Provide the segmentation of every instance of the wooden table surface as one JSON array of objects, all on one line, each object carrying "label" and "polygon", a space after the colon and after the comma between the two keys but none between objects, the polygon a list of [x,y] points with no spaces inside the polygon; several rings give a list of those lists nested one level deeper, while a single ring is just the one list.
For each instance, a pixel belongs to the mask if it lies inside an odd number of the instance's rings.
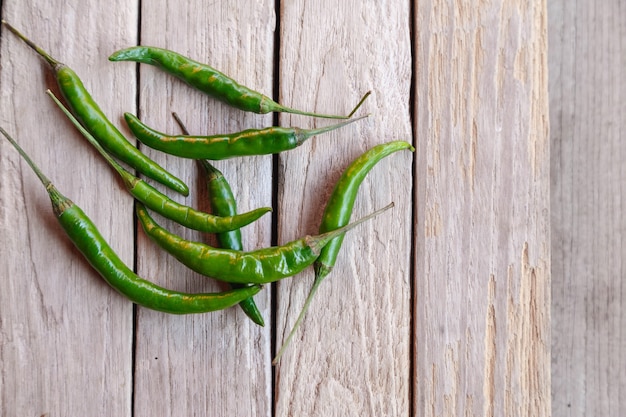
[{"label": "wooden table surface", "polygon": [[[333,121],[294,115],[257,115],[230,108],[150,66],[106,59],[115,50],[138,44],[168,48],[211,65],[288,106],[325,113],[346,114],[366,91],[373,92],[358,113],[371,116],[340,130],[315,137],[297,149],[277,155],[231,159],[215,163],[232,184],[240,211],[271,205],[273,213],[242,229],[246,249],[260,248],[316,233],[326,201],[339,175],[352,160],[376,144],[402,139],[413,143],[417,151],[394,154],[378,164],[361,186],[352,218],[360,217],[393,201],[394,209],[348,233],[333,274],[324,282],[292,344],[276,367],[270,362],[297,317],[313,279],[313,270],[265,287],[256,299],[267,325],[255,326],[238,307],[202,315],[169,315],[133,305],[108,286],[73,247],[57,223],[42,185],[6,140],[0,141],[0,410],[2,416],[537,416],[620,415],[619,393],[626,387],[624,371],[624,315],[618,302],[626,297],[618,282],[624,268],[605,272],[601,294],[615,297],[611,308],[573,309],[579,315],[604,314],[610,324],[597,333],[590,324],[581,337],[599,337],[576,350],[575,328],[567,324],[572,311],[551,306],[552,296],[562,306],[582,293],[554,292],[572,276],[588,279],[567,268],[551,268],[551,250],[562,260],[572,255],[562,243],[575,247],[589,235],[566,234],[582,223],[552,216],[572,203],[559,179],[575,189],[577,182],[562,136],[583,110],[563,105],[587,97],[575,88],[568,51],[583,55],[570,32],[596,23],[597,16],[606,16],[598,40],[615,27],[623,34],[624,8],[612,0],[585,21],[569,3],[537,1],[464,2],[248,0],[234,1],[4,0],[1,16],[77,73],[107,116],[134,143],[121,115],[130,111],[160,131],[179,132],[170,113],[177,112],[192,133],[224,133],[273,125],[321,128]],[[63,193],[83,208],[124,262],[143,277],[169,288],[190,292],[221,290],[223,285],[192,272],[154,245],[135,224],[133,202],[113,170],[68,122],[43,91],[58,88],[47,64],[3,26],[0,39],[1,126],[8,130]],[[185,181],[192,191],[186,198],[155,185],[175,200],[207,211],[207,194],[196,161],[169,156],[140,145],[142,151]],[[608,187],[589,197],[612,197],[614,222],[624,201],[623,145],[615,131],[607,129],[610,159],[595,158],[601,148],[590,147],[588,160],[614,167]],[[606,86],[624,65],[623,42],[584,68],[611,64],[601,78]],[[594,246],[588,257],[612,243],[622,244],[603,262],[611,264],[623,254],[623,230]],[[164,225],[186,238],[214,242],[213,238],[157,217]],[[556,122],[560,140],[551,165],[549,124]],[[624,103],[625,84],[607,92],[608,103]],[[582,370],[575,358],[601,353]],[[568,79],[548,79],[549,69],[558,68]],[[562,54],[548,54],[548,36]],[[567,117],[555,118],[548,105],[561,109]],[[585,135],[576,129],[572,140],[584,141]],[[599,167],[586,164],[591,179]]]}]

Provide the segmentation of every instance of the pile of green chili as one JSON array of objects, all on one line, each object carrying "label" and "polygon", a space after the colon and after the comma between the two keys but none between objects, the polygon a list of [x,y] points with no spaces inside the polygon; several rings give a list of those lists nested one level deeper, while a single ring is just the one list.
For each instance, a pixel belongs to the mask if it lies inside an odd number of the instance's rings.
[{"label": "pile of green chili", "polygon": [[[148,146],[171,155],[198,160],[205,176],[212,214],[176,202],[127,170],[115,158],[152,180],[156,181],[183,195],[189,195],[189,189],[184,182],[146,156],[125,137],[105,115],[73,70],[50,55],[4,20],[4,25],[40,55],[50,66],[67,107],[48,90],[49,95],[79,131],[121,177],[128,192],[135,200],[136,215],[146,235],[187,267],[203,275],[229,283],[232,288],[223,292],[189,294],[166,289],[140,277],[118,257],[86,214],[59,191],[10,135],[0,127],[0,131],[32,169],[46,189],[51,201],[53,211],[66,234],[93,267],[109,285],[131,301],[148,308],[173,314],[203,313],[227,308],[238,304],[256,324],[263,326],[264,320],[252,297],[266,284],[295,275],[314,265],[315,280],[296,322],[274,361],[281,356],[303,318],[318,287],[334,266],[346,232],[361,223],[391,207],[393,203],[355,222],[349,223],[360,185],[375,165],[386,156],[402,150],[415,151],[410,142],[396,141],[380,144],[365,152],[349,165],[335,185],[324,212],[318,235],[304,237],[280,246],[244,251],[241,239],[241,229],[272,209],[267,207],[244,213],[237,213],[236,199],[224,175],[211,164],[209,160],[272,154],[293,150],[313,136],[337,129],[366,117],[351,118],[370,93],[366,94],[347,116],[315,113],[283,106],[263,94],[244,86],[217,70],[172,51],[154,47],[138,46],[117,51],[109,57],[109,61],[131,61],[153,65],[212,97],[238,109],[258,113],[285,112],[317,117],[345,120],[327,127],[307,130],[294,127],[272,127],[212,136],[191,136],[177,117],[184,135],[168,135],[147,126],[131,113],[124,114],[127,125],[137,139]],[[149,209],[188,228],[216,234],[219,247],[184,239],[161,226],[150,216]]]}]

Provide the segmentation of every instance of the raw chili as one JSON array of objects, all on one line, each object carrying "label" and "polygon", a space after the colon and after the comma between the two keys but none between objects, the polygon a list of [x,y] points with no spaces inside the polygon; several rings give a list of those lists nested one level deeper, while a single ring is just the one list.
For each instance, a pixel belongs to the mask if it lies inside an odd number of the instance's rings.
[{"label": "raw chili", "polygon": [[215,248],[200,242],[186,240],[168,231],[156,223],[142,204],[136,203],[136,210],[137,216],[146,234],[163,249],[189,268],[203,275],[231,283],[252,283],[261,284],[273,282],[296,274],[312,264],[318,257],[321,249],[331,240],[350,229],[392,207],[393,203],[359,220],[341,228],[315,236],[308,236],[288,243],[284,245],[265,248],[249,252],[244,252],[221,248]]},{"label": "raw chili", "polygon": [[2,21],[7,28],[43,57],[53,70],[60,90],[72,111],[84,126],[98,141],[105,149],[142,174],[167,186],[185,196],[189,195],[189,190],[186,184],[142,153],[134,146],[126,138],[105,115],[89,93],[76,73],[70,68],[52,57],[6,21]]},{"label": "raw chili", "polygon": [[124,117],[129,128],[140,142],[154,149],[173,155],[185,158],[198,159],[220,160],[234,157],[273,154],[294,149],[313,136],[334,130],[364,118],[364,116],[330,126],[314,129],[307,129],[280,127],[271,127],[263,129],[250,129],[235,133],[211,136],[169,135],[157,131],[142,123],[136,116],[125,112]]},{"label": "raw chili", "polygon": [[[230,186],[228,182],[221,172],[206,160],[203,159],[199,161],[205,171],[210,204],[213,214],[220,216],[235,216],[237,212],[236,202]],[[218,233],[216,236],[220,247],[239,251],[243,251],[241,232],[240,228],[235,230]],[[264,326],[264,319],[253,298],[251,297],[239,303],[242,309],[251,320],[260,326]],[[250,284],[229,284],[234,288],[239,288]]]},{"label": "raw chili", "polygon": [[136,200],[141,202],[151,209],[165,217],[191,229],[209,233],[216,233],[238,229],[253,222],[272,209],[268,207],[260,208],[237,215],[223,217],[196,210],[191,207],[179,203],[160,192],[149,184],[129,172],[113,159],[94,138],[76,119],[49,89],[48,94],[81,133],[109,163],[122,178],[125,186],[129,192]]},{"label": "raw chili", "polygon": [[[326,206],[319,229],[319,234],[342,227],[349,223],[358,191],[361,184],[366,176],[378,162],[387,156],[398,151],[405,150],[415,151],[414,147],[410,143],[403,141],[393,141],[375,146],[358,157],[346,168],[336,184]],[[284,352],[302,321],[319,286],[326,276],[330,273],[334,266],[344,238],[346,234],[342,234],[332,240],[320,251],[320,255],[314,263],[315,278],[304,305],[292,329],[277,354],[272,363],[276,364]]]},{"label": "raw chili", "polygon": [[112,61],[130,61],[152,65],[176,77],[197,89],[220,101],[224,102],[235,108],[260,114],[272,112],[283,112],[324,118],[343,119],[350,118],[361,105],[370,93],[366,93],[348,116],[330,115],[303,111],[283,106],[268,97],[237,82],[223,73],[209,66],[193,60],[173,51],[155,47],[143,46],[136,46],[117,51],[108,58]]},{"label": "raw chili", "polygon": [[[215,167],[206,160],[200,159],[199,163],[204,172],[208,191],[208,198],[213,214],[220,216],[233,216],[237,215],[237,204],[230,185],[222,173]],[[230,249],[242,251],[243,249],[241,229],[236,229],[231,231],[217,233],[216,237],[220,247]],[[264,327],[264,319],[255,302],[252,296],[238,303],[246,315],[255,323]],[[184,134],[188,134],[187,129],[176,113],[172,113]],[[238,288],[249,284],[229,284],[234,288]]]},{"label": "raw chili", "polygon": [[227,308],[259,292],[261,288],[259,285],[217,293],[185,293],[166,289],[140,277],[127,267],[106,241],[89,217],[84,213],[82,209],[58,191],[48,178],[43,174],[26,153],[4,129],[0,127],[0,131],[9,141],[26,161],[33,170],[45,187],[51,201],[53,210],[61,226],[72,242],[92,266],[104,279],[109,285],[130,300],[135,303],[151,309],[173,314],[180,314],[203,313]]}]

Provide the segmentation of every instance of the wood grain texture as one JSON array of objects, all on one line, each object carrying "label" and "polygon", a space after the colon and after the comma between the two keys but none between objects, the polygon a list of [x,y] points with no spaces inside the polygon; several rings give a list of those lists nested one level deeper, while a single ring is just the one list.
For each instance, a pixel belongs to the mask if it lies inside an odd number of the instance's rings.
[{"label": "wood grain texture", "polygon": [[[238,307],[210,314],[190,316],[167,316],[144,309],[138,311],[137,330],[135,416],[166,415],[204,415],[211,416],[232,415],[269,416],[271,412],[271,301],[269,287],[255,297],[267,324],[265,329],[253,324]],[[210,3],[199,1],[187,2],[184,8],[176,1],[151,2],[142,8],[141,43],[170,49],[211,65],[247,85],[271,95],[273,83],[273,44],[275,24],[274,2],[257,0],[237,2],[225,1]],[[181,133],[170,113],[176,111],[192,133],[203,134],[226,133],[272,125],[271,116],[259,116],[232,109],[187,86],[180,81],[148,65],[141,65],[140,73],[139,115],[147,124],[165,132]],[[272,204],[272,156],[240,158],[215,163],[230,183],[237,198],[238,210],[245,211]],[[138,270],[148,276],[161,275],[163,285],[192,292],[215,291],[227,288],[187,269],[140,233],[138,237]],[[146,153],[180,175],[193,190],[189,197],[181,200],[192,206],[209,210],[206,187],[199,167],[195,161],[172,157],[144,148]],[[267,215],[242,230],[245,248],[254,249],[271,245],[271,215]],[[202,235],[161,220],[169,229],[192,240],[215,242]]]},{"label": "wood grain texture", "polygon": [[626,84],[622,75],[626,64],[626,9],[622,1],[613,0],[600,3],[550,1],[549,15],[550,39],[550,95],[552,155],[551,197],[552,201],[553,302],[552,309],[553,352],[552,356],[553,416],[625,415],[626,411],[624,396],[626,389],[626,288],[624,284],[626,251],[626,223],[623,213],[626,202],[626,144],[623,137],[626,124]]},{"label": "wood grain texture", "polygon": [[[113,51],[139,43],[172,49],[213,66],[291,107],[328,113],[348,113],[366,91],[373,92],[358,114],[372,113],[368,119],[311,139],[301,147],[281,155],[219,161],[217,165],[230,180],[242,211],[275,204],[274,213],[243,229],[245,247],[255,249],[317,232],[324,206],[334,184],[349,163],[372,146],[394,140],[413,141],[418,151],[393,154],[379,163],[362,184],[352,218],[357,219],[393,201],[395,208],[348,233],[334,272],[323,282],[299,332],[277,367],[271,367],[271,357],[295,321],[314,277],[312,271],[267,287],[256,298],[267,323],[265,329],[252,324],[239,308],[204,315],[173,316],[135,307],[111,290],[78,254],[55,223],[44,188],[5,140],[0,146],[0,415],[57,416],[406,416],[548,416],[550,408],[550,227],[546,2],[379,1],[192,1],[183,3],[169,0],[119,2],[4,0],[1,15],[77,71],[107,115],[131,139],[121,115],[128,110],[159,131],[179,132],[170,113],[175,110],[193,133],[210,134],[266,126],[277,120],[282,126],[321,127],[334,121],[293,115],[254,115],[231,109],[150,66],[106,60]],[[125,262],[146,278],[176,290],[203,291],[226,288],[192,272],[156,247],[133,223],[132,201],[111,169],[70,125],[43,92],[55,83],[43,61],[7,30],[0,28],[0,121],[58,186],[87,212]],[[619,361],[623,340],[608,337],[611,331],[620,332],[624,319],[600,320],[619,311],[618,297],[609,308],[578,301],[575,318],[592,306],[599,340],[588,340],[585,349],[595,355],[582,367],[569,361],[562,377],[577,382],[580,375],[598,378],[599,384],[575,385],[588,391],[598,386],[598,402],[621,391],[624,377],[601,358],[608,351]],[[187,182],[192,193],[186,198],[155,185],[174,199],[208,211],[207,192],[196,161],[173,158],[140,145],[140,149]],[[557,185],[562,199],[578,181],[601,192],[587,197],[611,200],[610,210],[596,214],[617,216],[621,201],[611,192],[621,192],[623,171],[610,171],[611,181],[584,183],[579,175]],[[587,151],[592,166],[619,162],[618,127],[598,114],[596,120],[613,140],[610,150],[596,145],[568,150],[564,141],[556,156]],[[623,85],[596,98],[574,90],[575,73],[564,72],[561,94],[603,100],[593,111],[618,113]],[[155,215],[160,223],[185,237],[213,242],[213,237],[192,232]],[[587,107],[567,107],[567,127],[582,139],[583,124],[572,120]],[[606,81],[624,62],[605,52],[611,70],[588,73]],[[618,293],[603,274],[605,287],[592,287],[599,299]],[[588,404],[586,410],[614,412],[620,405],[613,401],[605,408]],[[588,237],[592,229],[571,219],[570,227],[584,227],[576,239]],[[564,398],[580,393],[560,384]],[[606,262],[621,265],[615,248]],[[610,239],[619,247],[621,236],[616,230]],[[572,360],[581,359],[581,350],[570,350]],[[562,162],[569,172],[577,172],[571,161]],[[590,373],[594,365],[607,373]]]},{"label": "wood grain texture", "polygon": [[[411,152],[403,152],[388,157],[373,169],[361,186],[352,218],[356,219],[393,201],[394,209],[347,234],[336,266],[319,290],[303,324],[277,368],[276,416],[324,415],[342,416],[408,415],[410,379],[410,243],[412,201]],[[371,113],[370,118],[336,132],[317,137],[294,152],[279,155],[279,240],[288,241],[299,235],[316,233],[328,197],[341,173],[352,160],[376,144],[399,139],[411,142],[410,105],[411,57],[409,30],[409,5],[391,1],[365,2],[294,1],[283,3],[281,11],[280,100],[290,105],[326,113],[347,114],[364,92],[371,90],[372,94],[359,113]],[[313,274],[309,271],[298,278],[278,284],[277,341],[279,346],[291,328],[312,282]],[[301,126],[320,126],[329,122],[282,115],[280,123]]]},{"label": "wood grain texture", "polygon": [[550,411],[549,339],[550,261],[548,181],[549,167],[547,73],[545,3],[517,1],[481,2],[479,6],[449,1],[416,3],[416,72],[417,200],[415,320],[414,358],[416,371],[414,404],[416,416],[548,416]]},{"label": "wood grain texture", "polygon": [[[104,283],[67,239],[54,217],[45,191],[29,168],[3,138],[0,142],[0,205],[2,229],[0,236],[0,364],[0,415],[93,415],[114,416],[129,415],[132,387],[132,306]],[[133,261],[132,202],[109,167],[68,122],[44,92],[48,88],[58,91],[49,67],[28,46],[2,27],[1,92],[2,125],[21,145],[62,192],[83,208],[113,247],[130,266]],[[136,86],[134,77],[125,75],[122,67],[113,68],[107,64],[105,53],[136,37],[137,12],[125,2],[69,1],[64,8],[56,8],[48,1],[3,2],[2,17],[16,26],[53,55],[74,69],[107,115],[118,115],[123,107],[133,106]]]}]

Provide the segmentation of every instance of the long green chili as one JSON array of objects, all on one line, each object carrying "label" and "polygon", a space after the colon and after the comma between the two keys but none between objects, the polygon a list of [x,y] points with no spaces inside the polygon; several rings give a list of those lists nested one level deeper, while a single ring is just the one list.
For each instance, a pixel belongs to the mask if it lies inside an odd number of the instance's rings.
[{"label": "long green chili", "polygon": [[152,65],[176,77],[206,94],[235,108],[260,114],[272,112],[283,112],[317,117],[337,119],[349,119],[371,93],[366,93],[348,116],[329,115],[303,111],[283,106],[268,97],[237,82],[223,73],[209,66],[193,60],[178,53],[161,48],[145,46],[136,46],[114,52],[108,59],[112,61],[130,61],[148,64]]},{"label": "long green chili", "polygon": [[[393,141],[375,146],[358,157],[346,168],[336,184],[326,205],[319,229],[319,234],[344,226],[349,223],[359,188],[366,176],[377,163],[385,157],[398,151],[405,150],[415,151],[414,147],[410,143],[403,141]],[[291,331],[271,363],[276,364],[284,352],[302,321],[321,283],[333,268],[336,262],[345,234],[342,234],[332,240],[320,251],[320,255],[314,263],[315,278],[304,305]]]},{"label": "long green chili", "polygon": [[26,153],[6,131],[0,127],[0,131],[15,148],[35,173],[46,189],[51,201],[53,210],[60,225],[73,243],[86,259],[111,287],[131,301],[135,303],[151,309],[173,314],[182,314],[203,313],[227,308],[259,292],[261,287],[256,285],[219,293],[185,293],[166,289],[140,277],[127,267],[106,241],[89,217],[84,213],[82,209],[62,194],[58,190],[34,163]]},{"label": "long green chili", "polygon": [[71,110],[84,126],[106,150],[144,175],[167,186],[185,196],[189,195],[189,190],[186,184],[145,155],[132,145],[106,116],[84,86],[80,78],[71,68],[55,59],[7,22],[2,20],[6,27],[40,55],[50,66],[54,73],[59,87]]},{"label": "long green chili", "polygon": [[138,203],[136,207],[137,216],[146,234],[159,246],[189,268],[203,275],[231,283],[255,283],[262,284],[272,282],[295,275],[310,265],[318,258],[320,251],[329,241],[361,223],[392,207],[393,203],[359,220],[341,228],[315,236],[308,236],[288,243],[284,245],[265,248],[249,252],[244,252],[221,248],[215,248],[200,242],[186,240],[168,231],[156,223],[142,204]]},{"label": "long green chili", "polygon": [[140,142],[154,149],[173,155],[185,158],[197,159],[221,160],[235,157],[274,154],[294,149],[302,144],[311,137],[340,128],[346,125],[367,117],[367,115],[347,121],[329,126],[313,129],[303,129],[291,127],[272,127],[261,129],[250,129],[235,133],[210,136],[176,135],[168,135],[158,131],[144,124],[136,116],[125,112],[124,117],[129,128]]}]

